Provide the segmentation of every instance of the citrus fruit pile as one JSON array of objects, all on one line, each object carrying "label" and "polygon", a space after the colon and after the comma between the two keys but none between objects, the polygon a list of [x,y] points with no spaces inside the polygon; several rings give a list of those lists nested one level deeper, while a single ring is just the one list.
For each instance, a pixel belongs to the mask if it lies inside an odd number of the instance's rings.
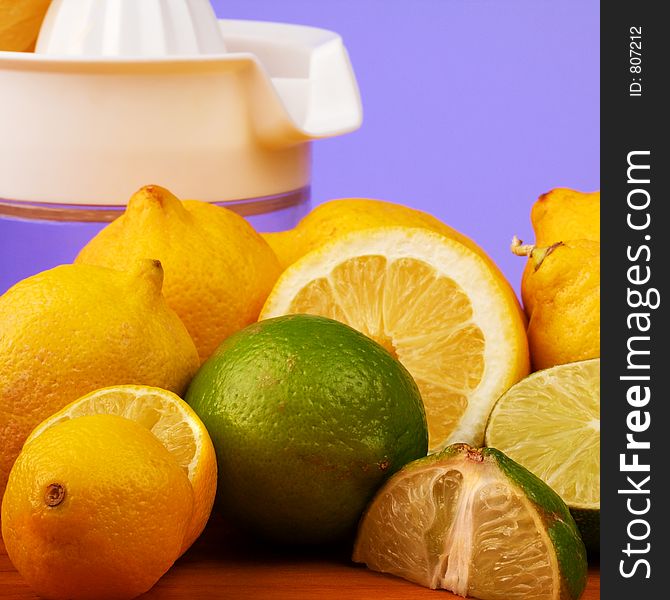
[{"label": "citrus fruit pile", "polygon": [[[524,309],[498,267],[472,240],[428,214],[388,202],[363,199],[336,200],[317,207],[291,231],[261,235],[232,211],[203,202],[182,200],[155,184],[133,195],[124,214],[101,231],[80,252],[74,264],[60,266],[21,281],[0,298],[0,485],[3,539],[11,561],[36,592],[48,598],[132,598],[149,590],[202,533],[213,509],[238,530],[283,544],[354,544],[354,560],[417,583],[485,599],[577,599],[585,585],[586,559],[581,534],[597,551],[599,418],[598,359],[562,364],[566,356],[554,347],[562,331],[572,328],[573,360],[593,357],[580,340],[594,328],[591,320],[580,330],[571,325],[579,315],[552,314],[546,299],[559,286],[569,294],[590,290],[581,308],[591,315],[596,272],[573,286],[565,285],[577,268],[568,251],[591,252],[594,205],[565,190],[542,198],[532,216],[549,238],[515,251],[531,256],[523,284]],[[560,366],[527,375],[552,360]],[[568,229],[578,237],[556,241]]]}]

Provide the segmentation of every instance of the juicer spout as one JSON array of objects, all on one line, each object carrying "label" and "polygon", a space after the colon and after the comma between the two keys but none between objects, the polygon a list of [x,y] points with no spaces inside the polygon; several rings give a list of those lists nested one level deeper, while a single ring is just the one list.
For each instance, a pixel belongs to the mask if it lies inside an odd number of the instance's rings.
[{"label": "juicer spout", "polygon": [[220,71],[231,70],[242,74],[249,104],[251,127],[255,130],[259,143],[275,148],[343,134],[359,128],[362,120],[361,101],[352,67],[341,37],[327,30],[279,23],[218,20],[208,0],[118,0],[107,2],[92,0],[53,0],[44,21],[36,47],[36,53],[45,56],[86,60],[98,58],[123,62],[211,59],[220,63]]},{"label": "juicer spout", "polygon": [[253,55],[254,66],[249,73],[249,85],[251,117],[260,141],[269,146],[285,146],[340,135],[354,131],[361,126],[363,110],[357,81],[346,49],[340,36],[332,32],[319,29],[273,23],[233,21],[222,21],[225,41],[230,52],[248,52]]}]

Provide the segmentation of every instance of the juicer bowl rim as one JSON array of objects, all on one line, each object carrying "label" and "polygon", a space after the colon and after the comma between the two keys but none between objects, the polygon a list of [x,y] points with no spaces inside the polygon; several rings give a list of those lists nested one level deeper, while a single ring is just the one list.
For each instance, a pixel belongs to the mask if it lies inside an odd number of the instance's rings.
[{"label": "juicer bowl rim", "polygon": [[101,72],[112,70],[115,66],[119,68],[138,67],[175,67],[184,66],[190,68],[197,66],[205,68],[219,64],[251,59],[263,66],[255,54],[247,52],[232,52],[221,54],[197,55],[199,54],[159,57],[144,57],[140,58],[99,56],[91,57],[77,57],[62,55],[37,55],[33,53],[0,51],[0,69],[6,69],[40,71],[64,69],[72,71],[80,67],[88,72],[99,66]]},{"label": "juicer bowl rim", "polygon": [[[31,52],[21,52],[0,50],[0,68],[35,68],[41,66],[50,66],[54,67],[83,65],[88,66],[98,65],[102,66],[119,65],[123,66],[134,65],[171,65],[200,63],[207,64],[230,61],[236,59],[252,57],[261,64],[256,55],[250,52],[231,52],[207,54],[190,54],[134,57],[130,56],[105,56],[101,55],[87,56],[78,56],[58,54],[46,54]],[[285,29],[322,35],[319,43],[308,44],[308,47],[316,48],[326,43],[343,39],[338,33],[324,28],[290,23],[242,19],[218,19],[219,25],[257,25],[261,28],[281,27]],[[268,39],[256,34],[248,36],[249,38]]]}]

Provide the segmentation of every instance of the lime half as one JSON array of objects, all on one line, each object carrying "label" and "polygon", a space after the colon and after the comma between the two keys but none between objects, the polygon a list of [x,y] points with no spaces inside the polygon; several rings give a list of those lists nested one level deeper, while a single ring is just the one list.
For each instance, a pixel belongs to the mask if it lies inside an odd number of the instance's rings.
[{"label": "lime half", "polygon": [[573,600],[579,597],[586,583],[587,565],[584,546],[570,512],[559,496],[541,480],[497,450],[490,448],[474,449],[464,444],[456,444],[439,453],[410,463],[390,479],[376,496],[361,521],[353,555],[353,561],[364,563],[373,570],[396,575],[432,589],[446,589],[463,596],[467,595],[485,600]]},{"label": "lime half", "polygon": [[588,549],[595,552],[599,545],[600,465],[600,358],[557,366],[534,373],[509,389],[496,404],[489,419],[485,436],[487,445],[497,448],[538,476],[555,490],[572,510]]}]

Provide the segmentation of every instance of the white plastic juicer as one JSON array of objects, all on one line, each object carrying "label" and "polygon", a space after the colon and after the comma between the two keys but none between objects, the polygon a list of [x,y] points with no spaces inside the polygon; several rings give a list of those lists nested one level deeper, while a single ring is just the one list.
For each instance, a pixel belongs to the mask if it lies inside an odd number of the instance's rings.
[{"label": "white plastic juicer", "polygon": [[[290,227],[307,208],[311,170],[311,141],[350,132],[361,126],[362,110],[358,88],[342,39],[333,32],[310,27],[264,22],[217,20],[208,0],[54,0],[44,21],[34,53],[0,52],[0,261],[0,294],[7,285],[6,273],[17,260],[21,277],[70,259],[104,222],[117,216],[134,190],[151,182],[168,188],[180,197],[223,203],[247,216],[263,231]],[[28,221],[37,225],[89,223],[95,230],[79,234],[72,229],[40,259],[32,243],[28,256],[19,256],[20,240],[25,240]]]}]

